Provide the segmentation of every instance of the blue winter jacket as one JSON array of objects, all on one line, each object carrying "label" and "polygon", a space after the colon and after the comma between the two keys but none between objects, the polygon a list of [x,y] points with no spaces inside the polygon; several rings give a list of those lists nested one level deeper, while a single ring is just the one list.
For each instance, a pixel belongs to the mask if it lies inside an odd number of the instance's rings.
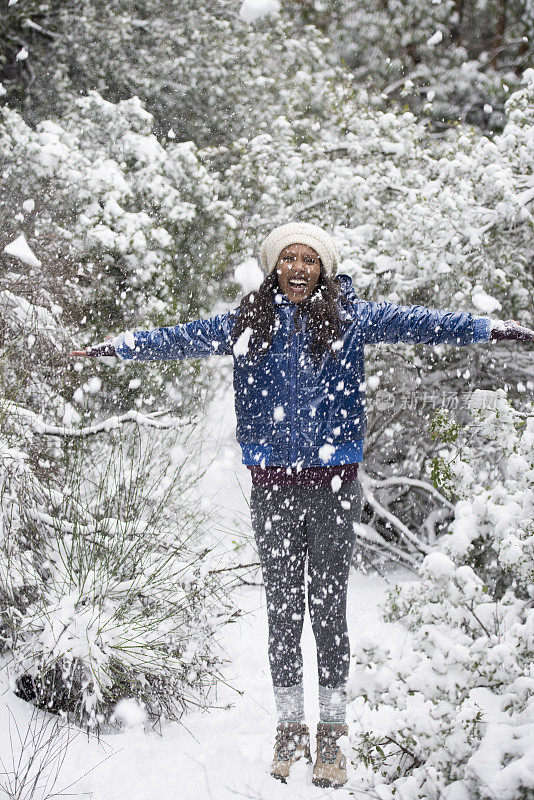
[{"label": "blue winter jacket", "polygon": [[275,304],[279,325],[275,327],[271,346],[260,361],[242,352],[243,336],[234,349],[231,342],[231,330],[238,313],[238,309],[206,319],[148,331],[138,331],[116,337],[115,345],[120,358],[140,361],[197,358],[215,355],[233,355],[235,404],[237,423],[236,437],[242,449],[243,464],[252,464],[305,467],[354,463],[362,460],[364,439],[367,425],[365,407],[364,345],[379,342],[465,345],[490,339],[491,319],[462,312],[445,312],[420,306],[403,306],[385,302],[364,301],[356,297],[350,276],[342,273],[336,277],[350,303],[348,307],[339,302],[340,317],[348,323],[336,353],[337,359],[328,353],[318,364],[309,353],[310,331],[303,316],[301,331],[293,331],[296,305],[280,294]]}]

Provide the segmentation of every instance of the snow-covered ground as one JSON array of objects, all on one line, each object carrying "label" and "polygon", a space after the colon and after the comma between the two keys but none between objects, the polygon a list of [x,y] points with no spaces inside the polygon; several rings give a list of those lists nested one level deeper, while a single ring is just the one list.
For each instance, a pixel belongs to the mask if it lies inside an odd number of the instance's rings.
[{"label": "snow-covered ground", "polygon": [[231,372],[227,373],[224,390],[218,391],[207,413],[202,428],[202,451],[200,461],[201,467],[207,471],[199,483],[200,502],[205,512],[209,514],[224,541],[225,536],[230,541],[234,533],[239,537],[252,537],[248,501],[250,494],[251,479],[249,470],[242,464],[240,448],[235,438],[236,422],[233,390],[231,384]]},{"label": "snow-covered ground", "polygon": [[[142,728],[102,737],[100,743],[80,735],[70,744],[56,789],[60,789],[92,770],[69,790],[76,795],[90,796],[94,800],[226,800],[243,797],[270,800],[289,797],[298,798],[323,797],[334,791],[337,798],[350,793],[351,779],[343,790],[324,790],[311,785],[311,769],[302,759],[293,769],[288,785],[284,786],[270,777],[269,768],[272,757],[276,720],[267,655],[267,626],[263,589],[245,586],[236,599],[245,613],[237,622],[224,628],[220,642],[230,661],[225,671],[226,685],[220,684],[214,699],[220,707],[232,703],[232,708],[193,713],[183,719],[183,724],[167,724],[160,733]],[[363,633],[377,630],[383,623],[379,621],[377,607],[384,594],[384,580],[355,573],[351,576],[349,592],[349,625],[352,642]],[[306,717],[309,725],[314,726],[318,719],[316,663],[313,633],[307,616],[303,636]],[[0,710],[0,730],[8,731],[10,709],[20,730],[24,732],[31,715],[31,706],[4,690]],[[5,765],[11,761],[9,737],[2,735],[0,753]]]},{"label": "snow-covered ground", "polygon": [[[56,787],[56,791],[82,778],[67,791],[99,800],[223,800],[242,797],[260,799],[324,797],[336,791],[316,788],[311,783],[311,767],[301,761],[293,768],[289,785],[284,786],[270,777],[269,770],[272,757],[276,720],[267,655],[267,619],[263,588],[243,586],[236,595],[236,603],[245,612],[238,621],[221,629],[219,643],[228,660],[224,671],[226,683],[221,682],[213,696],[213,702],[222,708],[189,714],[181,723],[166,724],[160,732],[140,727],[112,735],[104,735],[99,742],[80,735],[70,744]],[[250,533],[247,501],[250,485],[248,470],[241,463],[238,445],[233,438],[235,427],[232,392],[229,388],[219,395],[208,416],[204,457],[209,461],[217,454],[203,479],[204,501],[217,509],[217,517],[227,529]],[[350,579],[348,616],[351,641],[355,642],[362,635],[384,629],[384,637],[391,637],[392,628],[380,620],[378,607],[386,589],[386,582],[381,578],[367,576],[354,572]],[[303,635],[306,717],[313,736],[318,713],[316,660],[313,632],[307,615]],[[0,713],[0,731],[5,732],[14,720],[23,735],[31,715],[31,707],[14,696],[4,685]],[[11,746],[7,735],[0,738],[0,756],[7,766],[11,761]],[[353,774],[346,787],[336,792],[336,797],[348,796],[358,786]],[[37,800],[41,797],[37,791],[33,796]]]}]

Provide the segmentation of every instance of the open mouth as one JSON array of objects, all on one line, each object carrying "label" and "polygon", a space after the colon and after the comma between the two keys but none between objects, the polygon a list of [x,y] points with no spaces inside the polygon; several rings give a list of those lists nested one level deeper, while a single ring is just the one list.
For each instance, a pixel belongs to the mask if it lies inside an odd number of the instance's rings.
[{"label": "open mouth", "polygon": [[289,279],[288,284],[294,293],[299,294],[303,294],[307,287],[308,282],[303,279]]}]

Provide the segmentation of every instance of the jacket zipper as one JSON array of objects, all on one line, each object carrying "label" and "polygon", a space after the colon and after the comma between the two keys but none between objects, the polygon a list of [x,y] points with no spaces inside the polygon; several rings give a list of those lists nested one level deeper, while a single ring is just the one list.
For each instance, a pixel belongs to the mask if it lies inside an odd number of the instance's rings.
[{"label": "jacket zipper", "polygon": [[[298,342],[299,332],[295,331],[291,337],[290,344],[290,379],[289,383],[290,393],[290,465],[293,466],[296,461],[297,452],[296,435],[296,406],[297,384],[297,366]],[[293,327],[294,325],[294,313],[293,315]]]}]

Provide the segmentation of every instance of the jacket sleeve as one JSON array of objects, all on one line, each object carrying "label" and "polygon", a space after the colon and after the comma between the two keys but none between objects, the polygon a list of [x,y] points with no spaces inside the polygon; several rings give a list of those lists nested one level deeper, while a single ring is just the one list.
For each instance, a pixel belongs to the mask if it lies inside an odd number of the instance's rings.
[{"label": "jacket sleeve", "polygon": [[466,312],[454,312],[442,311],[421,306],[403,306],[385,302],[377,302],[356,300],[355,304],[358,318],[363,329],[365,343],[389,342],[422,343],[429,345],[447,344],[463,346],[476,342],[489,341],[492,319],[476,316]]},{"label": "jacket sleeve", "polygon": [[231,331],[236,315],[236,310],[210,318],[193,321],[171,327],[162,327],[148,331],[124,332],[115,337],[114,345],[118,356],[122,359],[132,359],[142,361],[186,359],[191,358],[202,358],[217,354],[228,355],[232,354]]}]

